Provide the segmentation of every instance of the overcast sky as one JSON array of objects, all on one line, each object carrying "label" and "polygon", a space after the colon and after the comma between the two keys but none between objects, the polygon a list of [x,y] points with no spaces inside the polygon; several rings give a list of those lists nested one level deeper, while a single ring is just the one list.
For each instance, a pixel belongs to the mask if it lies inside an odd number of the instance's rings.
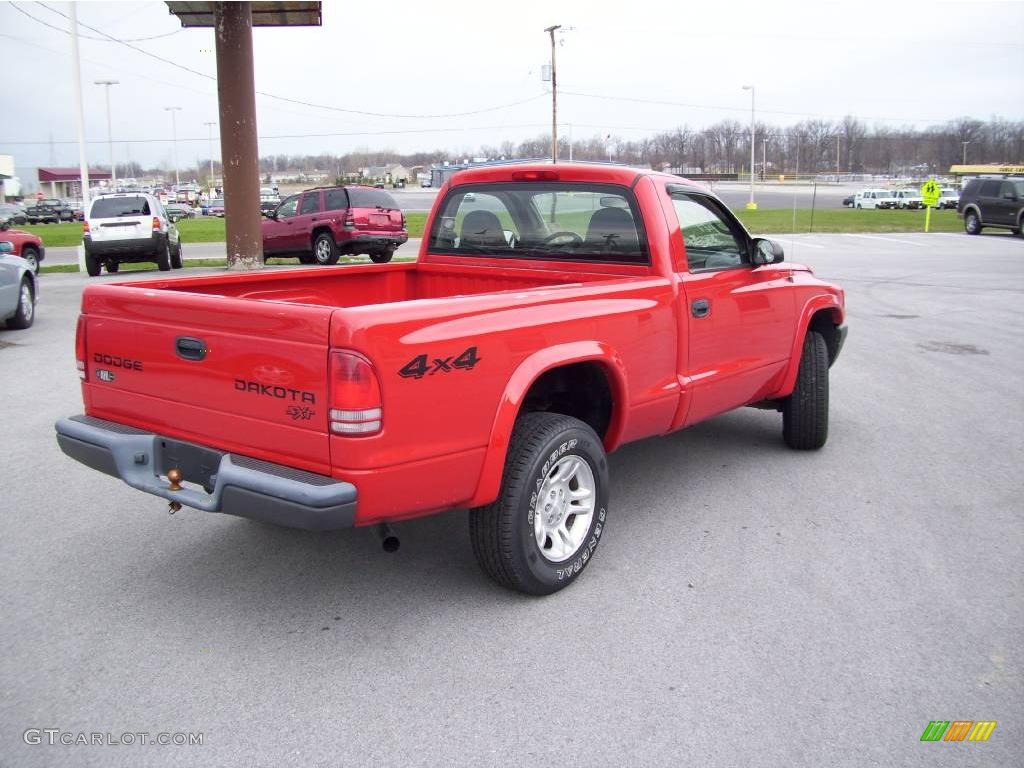
[{"label": "overcast sky", "polygon": [[[389,3],[324,0],[322,28],[255,29],[256,90],[333,109],[298,105],[258,95],[260,155],[389,148],[399,151],[447,149],[469,156],[482,144],[518,141],[550,130],[550,96],[539,72],[549,56],[548,24],[567,26],[557,50],[560,130],[577,138],[610,133],[633,139],[682,124],[700,127],[727,117],[749,122],[750,94],[740,86],[755,84],[758,119],[782,126],[809,117],[836,119],[850,113],[872,124],[924,126],[963,115],[1024,120],[1024,3],[940,2],[745,3],[668,0],[519,2],[393,0]],[[206,121],[218,120],[214,81],[148,57],[83,26],[80,46],[89,162],[108,163],[103,89],[92,81],[109,78],[121,81],[111,92],[116,159],[170,164],[172,127],[166,106],[177,106],[178,158],[183,169],[209,157]],[[5,65],[0,154],[12,154],[23,181],[35,165],[77,165],[76,132],[70,46],[66,2],[0,4],[0,35]],[[78,2],[78,22],[209,76],[215,76],[212,29],[182,30],[163,2]],[[429,117],[485,110],[514,102],[518,105],[461,117]],[[344,109],[387,114],[379,118],[339,111]]]}]

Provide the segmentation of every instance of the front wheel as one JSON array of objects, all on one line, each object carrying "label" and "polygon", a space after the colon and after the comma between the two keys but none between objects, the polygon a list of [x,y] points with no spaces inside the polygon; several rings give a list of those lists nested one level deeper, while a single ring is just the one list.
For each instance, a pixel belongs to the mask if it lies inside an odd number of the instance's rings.
[{"label": "front wheel", "polygon": [[34,318],[34,307],[35,303],[34,294],[28,278],[24,278],[20,284],[19,295],[19,299],[15,315],[7,320],[7,326],[12,329],[26,329],[32,325]]},{"label": "front wheel", "polygon": [[33,247],[23,247],[21,255],[35,274],[39,274],[40,266],[38,256],[38,251]]},{"label": "front wheel", "polygon": [[982,229],[980,219],[974,211],[968,211],[965,215],[965,230],[968,235],[979,235]]},{"label": "front wheel", "polygon": [[395,250],[393,247],[389,247],[382,250],[370,252],[369,257],[373,263],[381,264],[390,262],[392,260]]},{"label": "front wheel", "polygon": [[783,437],[789,447],[798,450],[815,450],[825,446],[828,434],[829,396],[829,367],[828,350],[823,336],[817,332],[808,330],[804,342],[796,385],[792,394],[783,401]]},{"label": "front wheel", "polygon": [[111,259],[106,262],[106,269],[109,274],[114,274],[118,273],[119,269],[120,263],[115,260]]},{"label": "front wheel", "polygon": [[317,264],[326,266],[336,264],[340,258],[332,235],[328,232],[322,232],[313,240],[313,256]]},{"label": "front wheel", "polygon": [[601,439],[587,424],[566,415],[541,412],[523,414],[516,422],[505,463],[500,495],[491,505],[470,510],[469,522],[470,536],[475,557],[482,570],[501,586],[533,595],[548,595],[570,585],[589,564],[605,529],[608,503],[608,466]]}]

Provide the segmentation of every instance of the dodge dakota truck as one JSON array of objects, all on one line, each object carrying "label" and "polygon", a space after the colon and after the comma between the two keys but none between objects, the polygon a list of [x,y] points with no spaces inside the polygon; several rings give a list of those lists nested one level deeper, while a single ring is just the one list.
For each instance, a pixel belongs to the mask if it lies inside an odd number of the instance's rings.
[{"label": "dodge dakota truck", "polygon": [[56,422],[57,442],[70,457],[172,504],[312,530],[387,524],[451,509],[467,508],[472,546],[481,569],[501,585],[532,594],[549,594],[573,582],[589,564],[609,522],[610,486],[606,454],[631,441],[672,432],[742,406],[780,410],[783,440],[793,449],[819,449],[828,438],[828,377],[845,339],[843,290],[786,261],[778,243],[750,236],[731,211],[703,187],[675,176],[620,167],[582,164],[511,165],[460,171],[440,188],[416,262],[159,279],[88,286],[83,294],[75,348],[86,412]]}]

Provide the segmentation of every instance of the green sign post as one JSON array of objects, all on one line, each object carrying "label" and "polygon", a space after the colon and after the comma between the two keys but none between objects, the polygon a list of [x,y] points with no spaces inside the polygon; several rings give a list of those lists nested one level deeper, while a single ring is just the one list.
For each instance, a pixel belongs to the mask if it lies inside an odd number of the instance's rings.
[{"label": "green sign post", "polygon": [[941,187],[935,179],[930,179],[922,185],[920,192],[921,192],[923,204],[926,208],[925,231],[927,234],[930,224],[930,214],[933,207],[935,207],[941,195]]}]

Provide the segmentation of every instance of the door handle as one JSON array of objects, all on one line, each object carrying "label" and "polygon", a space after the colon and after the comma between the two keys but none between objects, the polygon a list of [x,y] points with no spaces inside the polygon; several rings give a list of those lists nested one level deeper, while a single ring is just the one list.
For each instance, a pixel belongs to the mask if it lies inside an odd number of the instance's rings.
[{"label": "door handle", "polygon": [[702,318],[708,316],[710,312],[710,305],[708,299],[697,299],[692,303],[691,308],[692,315],[696,318]]},{"label": "door handle", "polygon": [[208,350],[206,343],[200,339],[188,337],[180,337],[176,339],[176,351],[179,356],[187,360],[200,361],[204,359]]}]

